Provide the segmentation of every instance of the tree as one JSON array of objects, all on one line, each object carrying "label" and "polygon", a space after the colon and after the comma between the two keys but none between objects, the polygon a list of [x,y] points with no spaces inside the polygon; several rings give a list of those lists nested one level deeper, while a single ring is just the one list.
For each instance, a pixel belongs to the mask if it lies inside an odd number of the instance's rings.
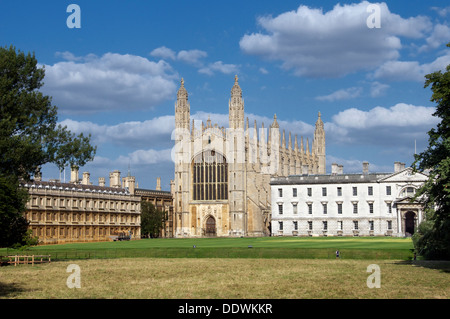
[{"label": "tree", "polygon": [[164,227],[164,223],[167,219],[167,213],[156,208],[152,203],[145,201],[141,201],[141,233],[143,236],[155,238],[159,237],[162,229]]},{"label": "tree", "polygon": [[0,246],[10,245],[12,238],[17,241],[27,241],[22,237],[27,234],[23,227],[24,221],[23,214],[27,197],[19,188],[19,180],[29,180],[45,163],[55,163],[61,171],[66,165],[74,165],[83,166],[94,157],[97,148],[90,145],[90,135],[86,137],[82,133],[77,136],[64,127],[57,124],[57,107],[52,105],[51,98],[43,94],[38,90],[42,87],[45,74],[44,68],[39,68],[34,54],[25,54],[12,46],[0,48],[0,191],[6,204],[0,208],[0,233],[10,232],[12,237],[7,240],[0,236]]},{"label": "tree", "polygon": [[[431,86],[432,93],[431,101],[437,103],[436,110],[433,115],[441,119],[436,128],[432,128],[428,133],[429,137],[429,144],[426,150],[415,156],[415,160],[413,166],[415,170],[429,170],[429,178],[419,190],[416,194],[415,199],[423,195],[423,202],[426,214],[426,221],[418,227],[418,231],[414,234],[413,239],[416,250],[427,259],[450,259],[450,64],[444,73],[440,71],[426,75],[425,87]],[[450,43],[446,45],[450,47]]]}]

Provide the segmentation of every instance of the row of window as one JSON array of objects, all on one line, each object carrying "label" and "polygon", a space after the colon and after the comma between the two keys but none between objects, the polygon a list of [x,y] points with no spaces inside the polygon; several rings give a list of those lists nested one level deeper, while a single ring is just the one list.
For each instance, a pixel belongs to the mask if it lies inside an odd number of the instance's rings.
[{"label": "row of window", "polygon": [[[354,186],[352,188],[352,195],[357,197],[358,193],[358,187]],[[306,195],[310,197],[313,196],[313,189],[309,187],[308,189],[307,187],[307,191]],[[298,193],[297,188],[292,188],[292,196],[294,197],[298,197]],[[371,196],[373,195],[373,186],[368,186],[368,195]],[[322,196],[327,196],[328,191],[326,187],[322,187]],[[391,195],[391,186],[386,186],[386,195]],[[342,196],[342,187],[337,187],[337,196]],[[282,188],[278,188],[278,195],[279,197],[283,197],[283,190]]]},{"label": "row of window", "polygon": [[41,206],[42,207],[47,206],[45,207],[76,208],[101,209],[124,210],[132,210],[132,211],[140,209],[139,203],[131,202],[122,202],[110,201],[96,200],[78,199],[43,197],[37,197],[33,196],[30,201],[31,206],[37,207]]},{"label": "row of window", "polygon": [[33,236],[44,237],[54,237],[58,236],[58,232],[60,238],[68,238],[66,239],[83,237],[106,236],[111,234],[115,234],[119,231],[113,229],[109,227],[100,227],[90,226],[88,227],[42,227],[32,227],[32,232]]},{"label": "row of window", "polygon": [[139,216],[134,214],[130,215],[126,214],[96,214],[86,213],[88,214],[80,213],[66,213],[44,212],[28,212],[28,220],[31,220],[33,222],[44,222],[48,221],[65,222],[105,222],[118,223],[116,222],[125,223],[135,223],[139,222]]},{"label": "row of window", "polygon": [[[361,221],[355,220],[351,222],[353,223],[353,230],[359,230],[360,222]],[[370,231],[374,231],[374,221],[370,220],[368,222],[368,227]],[[337,221],[337,230],[343,230],[344,222],[342,221]],[[313,221],[307,221],[307,230],[313,230]],[[328,221],[322,221],[322,230],[328,230]],[[278,230],[283,230],[284,221],[279,221],[278,224]],[[388,219],[387,224],[387,228],[388,230],[392,230],[392,221]],[[292,221],[293,225],[293,230],[298,230],[298,221]]]},{"label": "row of window", "polygon": [[[354,214],[358,214],[359,210],[358,202],[354,202],[352,203],[353,207],[353,212]],[[326,203],[322,203],[322,213],[327,215],[328,211],[328,204]],[[298,212],[298,203],[292,203],[292,210],[293,214],[297,214]],[[342,203],[337,203],[337,211],[338,215],[343,213],[343,208]],[[373,202],[369,202],[368,205],[370,215],[374,213],[374,207]],[[282,203],[278,204],[278,212],[281,216],[282,215],[284,210],[284,206]],[[307,206],[308,214],[312,214],[313,212],[313,207],[312,203],[307,203]],[[392,212],[392,203],[386,203],[386,205],[387,213],[391,214]]]}]

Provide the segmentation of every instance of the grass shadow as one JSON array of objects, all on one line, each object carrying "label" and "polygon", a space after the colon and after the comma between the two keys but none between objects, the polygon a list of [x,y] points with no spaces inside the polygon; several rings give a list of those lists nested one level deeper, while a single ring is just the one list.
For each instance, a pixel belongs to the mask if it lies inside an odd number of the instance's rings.
[{"label": "grass shadow", "polygon": [[7,298],[17,296],[26,291],[20,284],[10,283],[4,283],[0,282],[0,298]]},{"label": "grass shadow", "polygon": [[405,260],[401,261],[397,261],[392,264],[401,265],[411,265],[417,267],[421,267],[431,269],[439,270],[442,272],[450,274],[450,261],[442,260]]}]

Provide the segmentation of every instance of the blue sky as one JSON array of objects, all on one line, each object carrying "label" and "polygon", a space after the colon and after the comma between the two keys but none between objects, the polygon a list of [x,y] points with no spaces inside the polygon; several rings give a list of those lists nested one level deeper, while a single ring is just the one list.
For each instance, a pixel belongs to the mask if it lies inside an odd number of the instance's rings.
[{"label": "blue sky", "polygon": [[[326,131],[327,172],[333,162],[343,164],[345,172],[361,172],[363,161],[370,161],[370,171],[393,172],[394,160],[412,164],[415,145],[418,153],[426,147],[429,129],[436,125],[437,119],[432,116],[434,105],[430,102],[431,90],[424,87],[424,75],[445,68],[450,62],[450,50],[444,45],[450,41],[450,8],[445,1],[405,1],[373,2],[379,7],[380,28],[369,28],[366,21],[374,11],[367,11],[370,2],[347,1],[97,1],[0,1],[0,46],[12,45],[25,52],[34,52],[40,64],[45,65],[46,75],[42,91],[52,97],[59,110],[59,121],[75,132],[91,133],[93,142],[98,148],[96,159],[79,170],[90,172],[93,184],[117,168],[126,176],[129,166],[141,188],[155,188],[157,176],[162,178],[162,188],[168,190],[174,172],[170,154],[173,144],[171,136],[174,125],[174,105],[180,78],[184,78],[191,106],[191,118],[206,120],[210,115],[211,121],[228,127],[228,101],[235,74],[239,76],[245,102],[245,111],[251,123],[270,125],[275,112],[282,129],[312,140],[314,125],[320,110]],[[73,3],[79,5],[81,12],[81,28],[68,28],[66,22],[71,13],[66,12],[67,6]],[[44,179],[59,178],[59,172],[53,164],[43,168]]]}]

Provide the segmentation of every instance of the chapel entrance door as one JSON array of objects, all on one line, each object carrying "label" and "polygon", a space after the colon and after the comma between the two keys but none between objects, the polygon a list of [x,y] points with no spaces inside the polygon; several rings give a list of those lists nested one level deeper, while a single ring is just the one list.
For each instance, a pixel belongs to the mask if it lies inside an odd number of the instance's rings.
[{"label": "chapel entrance door", "polygon": [[215,237],[216,235],[216,222],[214,218],[215,217],[210,216],[206,221],[206,236],[209,237]]}]

